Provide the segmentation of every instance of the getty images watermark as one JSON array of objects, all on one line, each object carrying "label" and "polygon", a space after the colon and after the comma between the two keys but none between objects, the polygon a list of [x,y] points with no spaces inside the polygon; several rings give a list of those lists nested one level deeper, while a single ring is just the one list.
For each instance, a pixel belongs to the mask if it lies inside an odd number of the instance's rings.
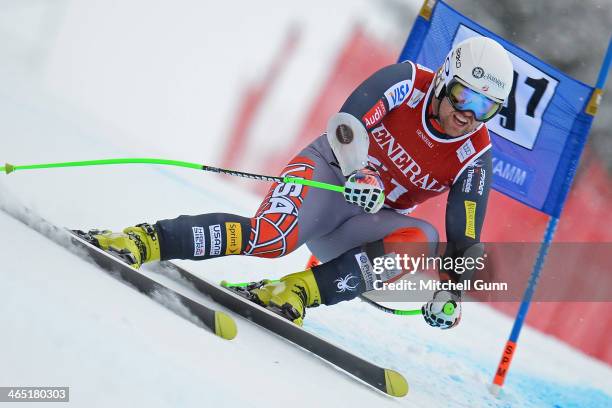
[{"label": "getty images watermark", "polygon": [[440,271],[447,270],[461,275],[469,271],[475,274],[485,269],[486,254],[479,257],[454,257],[426,256],[422,254],[416,257],[405,254],[391,254],[373,259],[372,269],[376,276],[373,285],[375,290],[414,291],[434,291],[441,290],[468,291],[472,290],[481,291],[508,291],[508,284],[504,282],[488,282],[482,279],[464,280],[462,282],[442,281],[434,279],[428,279],[416,281],[402,280],[393,281],[393,278],[408,273],[413,276],[416,272]]}]

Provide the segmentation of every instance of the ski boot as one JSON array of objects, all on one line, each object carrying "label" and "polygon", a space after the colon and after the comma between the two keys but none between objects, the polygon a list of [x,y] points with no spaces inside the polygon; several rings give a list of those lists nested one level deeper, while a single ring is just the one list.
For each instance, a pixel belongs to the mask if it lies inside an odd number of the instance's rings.
[{"label": "ski boot", "polygon": [[155,261],[160,259],[160,248],[158,235],[153,226],[149,224],[144,223],[131,227],[125,228],[122,233],[114,233],[109,230],[91,230],[86,233],[78,230],[74,231],[75,234],[96,246],[116,256],[133,267],[138,268],[145,262]]},{"label": "ski boot", "polygon": [[319,292],[318,286],[311,269],[305,271],[291,274],[283,277],[278,281],[263,280],[259,282],[254,282],[242,287],[224,285],[246,298],[261,305],[300,326],[302,326],[307,307],[315,307],[321,305],[321,296]]}]

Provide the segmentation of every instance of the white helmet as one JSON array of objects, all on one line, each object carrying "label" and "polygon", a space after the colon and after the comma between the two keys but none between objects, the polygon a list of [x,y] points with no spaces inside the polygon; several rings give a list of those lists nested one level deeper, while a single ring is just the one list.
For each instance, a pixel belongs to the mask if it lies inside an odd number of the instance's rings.
[{"label": "white helmet", "polygon": [[487,37],[478,36],[466,39],[455,46],[448,54],[443,65],[438,71],[436,76],[435,91],[436,97],[440,99],[450,95],[452,85],[459,83],[495,102],[496,110],[480,115],[484,120],[488,120],[497,113],[508,96],[511,90],[514,76],[512,63],[506,50],[497,42]]}]

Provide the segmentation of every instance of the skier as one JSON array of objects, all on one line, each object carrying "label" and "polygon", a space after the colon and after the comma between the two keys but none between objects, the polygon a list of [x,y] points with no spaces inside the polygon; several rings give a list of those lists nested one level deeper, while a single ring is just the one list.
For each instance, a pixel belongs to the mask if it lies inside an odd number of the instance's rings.
[{"label": "skier", "polygon": [[[141,224],[124,229],[122,233],[94,230],[90,232],[101,248],[128,254],[135,268],[146,262],[174,259],[200,260],[231,255],[243,255],[271,258],[282,257],[305,243],[322,264],[284,276],[278,282],[262,281],[248,289],[252,299],[265,306],[275,309],[300,326],[307,308],[349,300],[371,289],[376,278],[372,268],[375,258],[399,252],[397,245],[413,243],[428,256],[437,251],[438,233],[430,223],[408,215],[416,205],[449,190],[446,212],[446,234],[448,243],[444,255],[451,258],[480,256],[484,252],[480,239],[492,176],[491,142],[485,123],[499,112],[512,87],[513,69],[509,56],[501,45],[486,37],[473,37],[458,43],[448,54],[443,64],[436,72],[410,61],[390,65],[376,72],[355,89],[338,112],[329,119],[326,133],[316,139],[287,164],[281,175],[345,185],[343,195],[295,184],[277,184],[272,186],[255,215],[251,218],[225,213],[212,213]],[[457,325],[461,316],[461,290],[439,290],[422,309],[424,318],[432,326],[447,329]],[[441,281],[458,283],[471,278],[474,270],[458,273],[450,268],[439,271]],[[404,271],[388,271],[385,280],[397,279]],[[455,307],[450,314],[443,306],[449,302]]]}]

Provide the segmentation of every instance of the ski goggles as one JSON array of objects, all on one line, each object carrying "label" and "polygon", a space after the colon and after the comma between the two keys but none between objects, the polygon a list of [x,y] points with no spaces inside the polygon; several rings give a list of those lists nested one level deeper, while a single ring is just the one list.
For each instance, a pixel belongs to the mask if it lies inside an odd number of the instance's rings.
[{"label": "ski goggles", "polygon": [[453,78],[450,82],[447,89],[447,97],[453,108],[459,111],[471,111],[474,115],[475,119],[481,122],[486,122],[498,113],[502,106],[501,102],[493,100],[478,92],[472,89],[462,82],[457,78]]}]

